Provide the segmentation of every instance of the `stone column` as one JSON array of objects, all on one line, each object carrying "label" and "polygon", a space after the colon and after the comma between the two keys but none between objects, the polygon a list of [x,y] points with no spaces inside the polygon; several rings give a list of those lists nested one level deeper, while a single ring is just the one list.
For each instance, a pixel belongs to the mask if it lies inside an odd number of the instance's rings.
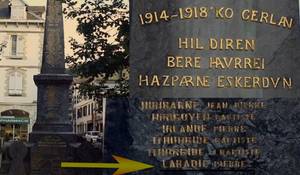
[{"label": "stone column", "polygon": [[30,135],[30,142],[34,145],[31,150],[31,175],[68,175],[68,172],[60,168],[60,163],[63,161],[68,161],[72,160],[72,155],[67,151],[71,150],[69,144],[76,142],[72,127],[70,114],[69,110],[71,105],[69,97],[69,89],[73,79],[72,75],[65,74],[64,43],[63,16],[62,13],[62,4],[61,0],[47,0],[47,11],[45,29],[44,41],[43,58],[41,74],[34,76],[34,80],[38,88],[37,120]]}]

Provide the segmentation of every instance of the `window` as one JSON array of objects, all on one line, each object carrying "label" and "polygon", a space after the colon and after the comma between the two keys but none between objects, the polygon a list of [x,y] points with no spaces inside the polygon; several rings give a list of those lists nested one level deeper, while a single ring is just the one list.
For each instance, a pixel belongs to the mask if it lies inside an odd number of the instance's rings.
[{"label": "window", "polygon": [[17,56],[17,46],[18,48],[17,44],[18,36],[16,35],[12,35],[11,38],[12,47],[11,48],[11,55],[13,56]]},{"label": "window", "polygon": [[23,75],[21,73],[17,72],[14,72],[9,75],[9,95],[12,96],[22,96],[23,92]]},{"label": "window", "polygon": [[90,103],[87,108],[87,115],[91,115],[90,108]]},{"label": "window", "polygon": [[25,55],[24,54],[25,49],[24,44],[25,44],[25,40],[24,36],[23,36],[19,34],[12,34],[9,39],[10,41],[9,40],[10,45],[9,52],[11,59],[23,59]]},{"label": "window", "polygon": [[77,110],[77,118],[81,118],[82,116],[82,108],[81,108]]},{"label": "window", "polygon": [[87,116],[87,106],[84,106],[83,109],[83,115],[84,117]]}]

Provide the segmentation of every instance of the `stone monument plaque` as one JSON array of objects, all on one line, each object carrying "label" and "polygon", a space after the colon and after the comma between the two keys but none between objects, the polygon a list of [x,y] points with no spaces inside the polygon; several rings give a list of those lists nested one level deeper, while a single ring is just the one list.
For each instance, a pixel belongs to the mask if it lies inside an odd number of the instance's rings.
[{"label": "stone monument plaque", "polygon": [[106,114],[105,147],[107,158],[112,154],[127,156],[143,162],[155,165],[154,169],[139,172],[135,174],[198,175],[294,175],[300,173],[299,162],[299,119],[300,105],[299,96],[300,78],[299,73],[300,43],[299,2],[295,0],[278,1],[274,0],[249,0],[245,1],[227,0],[174,0],[157,1],[151,0],[130,0],[131,14],[130,57],[131,64],[130,89],[130,99],[109,99]]},{"label": "stone monument plaque", "polygon": [[192,0],[178,1],[157,1],[142,0],[140,1],[131,1],[131,32],[132,32],[130,49],[131,61],[131,96],[166,98],[172,97],[183,98],[196,98],[200,97],[213,98],[261,98],[292,97],[299,96],[299,79],[298,58],[300,54],[299,47],[299,6],[297,0],[288,0],[280,3],[271,0],[265,1],[261,0],[243,1],[228,0],[220,1],[203,0],[199,1]]}]

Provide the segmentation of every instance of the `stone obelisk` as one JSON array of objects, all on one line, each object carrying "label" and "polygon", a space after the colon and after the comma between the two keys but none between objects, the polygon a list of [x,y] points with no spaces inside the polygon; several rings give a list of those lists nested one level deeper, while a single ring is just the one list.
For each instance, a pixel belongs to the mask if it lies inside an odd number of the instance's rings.
[{"label": "stone obelisk", "polygon": [[47,0],[47,11],[45,29],[42,67],[41,74],[34,76],[34,80],[38,88],[37,120],[30,135],[30,141],[33,145],[31,152],[31,175],[68,175],[68,172],[64,171],[60,168],[60,163],[63,161],[70,161],[70,156],[69,152],[70,148],[70,143],[75,143],[75,136],[72,132],[72,127],[70,117],[70,106],[69,89],[73,79],[71,75],[65,74],[64,43],[63,16],[62,13],[62,0]]}]

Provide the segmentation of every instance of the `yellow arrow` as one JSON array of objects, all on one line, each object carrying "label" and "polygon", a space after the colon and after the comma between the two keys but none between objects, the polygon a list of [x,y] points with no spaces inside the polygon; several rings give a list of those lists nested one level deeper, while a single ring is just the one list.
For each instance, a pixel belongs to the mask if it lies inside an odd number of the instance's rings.
[{"label": "yellow arrow", "polygon": [[122,175],[128,173],[139,171],[147,169],[153,168],[154,166],[131,160],[117,156],[113,156],[113,158],[119,163],[84,163],[66,162],[62,162],[61,165],[62,168],[88,168],[105,169],[103,168],[112,169],[119,169],[112,175]]}]

